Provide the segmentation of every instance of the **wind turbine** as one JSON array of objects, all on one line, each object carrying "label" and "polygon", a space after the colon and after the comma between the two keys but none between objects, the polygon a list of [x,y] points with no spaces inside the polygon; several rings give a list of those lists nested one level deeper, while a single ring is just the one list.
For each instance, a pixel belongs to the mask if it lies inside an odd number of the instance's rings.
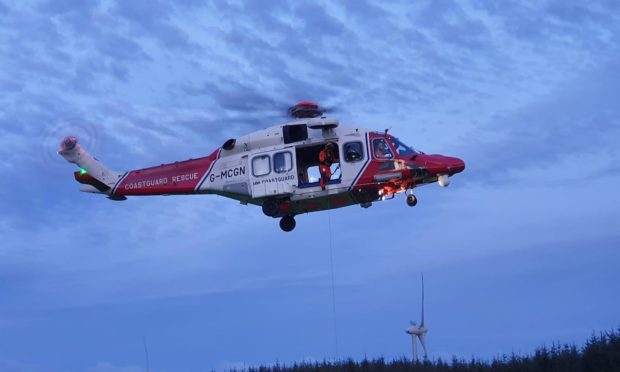
[{"label": "wind turbine", "polygon": [[429,331],[424,325],[424,286],[423,273],[422,276],[422,298],[421,321],[419,327],[416,322],[410,321],[411,326],[405,332],[412,336],[413,360],[415,363],[418,359],[417,349],[417,345],[416,336],[419,340],[424,350],[424,359],[427,359],[427,348],[425,340],[425,334]]}]

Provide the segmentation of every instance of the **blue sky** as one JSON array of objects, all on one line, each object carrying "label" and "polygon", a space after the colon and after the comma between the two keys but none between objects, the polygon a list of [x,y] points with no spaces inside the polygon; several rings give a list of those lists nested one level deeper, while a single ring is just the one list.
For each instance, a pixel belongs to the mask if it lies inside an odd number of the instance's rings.
[{"label": "blue sky", "polygon": [[[409,320],[419,318],[421,271],[426,279],[426,318],[431,357],[490,357],[514,351],[526,353],[553,341],[582,343],[592,332],[619,326],[620,200],[620,125],[617,88],[620,83],[620,7],[617,2],[351,1],[0,1],[0,309],[0,371],[139,371],[144,369],[143,338],[148,342],[152,371],[199,371],[265,363],[346,358],[410,356]],[[111,168],[121,171],[208,154],[224,141],[282,121],[281,109],[307,98],[338,109],[341,122],[381,130],[389,126],[393,135],[426,152],[462,157],[468,166],[445,190],[432,184],[417,191],[419,205],[410,209],[401,197],[366,210],[356,207],[298,217],[295,231],[286,235],[258,209],[216,196],[131,198],[121,203],[78,192],[71,166],[54,153],[62,136],[74,133],[89,150]],[[329,223],[334,264],[336,328],[331,290]]]}]

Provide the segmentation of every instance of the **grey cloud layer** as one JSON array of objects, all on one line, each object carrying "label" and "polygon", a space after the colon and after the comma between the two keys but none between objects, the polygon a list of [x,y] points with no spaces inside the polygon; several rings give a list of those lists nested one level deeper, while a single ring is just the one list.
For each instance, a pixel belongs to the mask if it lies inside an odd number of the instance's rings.
[{"label": "grey cloud layer", "polygon": [[[3,171],[16,171],[18,164],[40,165],[39,155],[17,150],[67,122],[89,123],[106,143],[106,154],[97,154],[117,168],[131,167],[207,154],[224,140],[284,119],[282,113],[294,101],[308,98],[339,107],[344,118],[374,117],[381,126],[393,126],[406,139],[409,132],[435,142],[452,143],[472,137],[462,150],[473,160],[480,158],[486,169],[520,168],[531,163],[497,150],[507,146],[528,147],[533,158],[557,159],[559,152],[582,146],[580,132],[588,119],[602,126],[614,124],[610,97],[606,110],[589,119],[590,100],[579,100],[578,92],[555,109],[584,113],[565,116],[537,112],[535,101],[552,94],[555,87],[589,69],[601,68],[617,49],[618,18],[614,2],[583,6],[564,5],[554,2],[525,6],[515,1],[499,7],[484,2],[396,3],[389,7],[369,2],[317,3],[245,3],[149,2],[148,7],[142,3],[50,1],[32,5],[13,3],[1,7],[0,86],[4,94],[0,95]],[[597,145],[610,146],[602,129],[589,136]],[[510,136],[510,143],[477,140],[490,136]],[[0,180],[8,187],[16,178],[26,183],[26,174]],[[545,144],[556,132],[561,138],[554,147]],[[411,120],[419,124],[409,130]],[[43,139],[46,144],[60,139]],[[578,124],[574,116],[584,116]]]}]

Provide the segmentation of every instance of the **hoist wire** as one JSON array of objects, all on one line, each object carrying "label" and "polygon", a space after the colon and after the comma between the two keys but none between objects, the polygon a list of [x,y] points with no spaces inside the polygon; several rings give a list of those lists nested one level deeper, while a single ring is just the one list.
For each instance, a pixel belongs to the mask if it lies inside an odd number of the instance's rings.
[{"label": "hoist wire", "polygon": [[334,333],[335,355],[335,359],[337,360],[339,355],[338,344],[338,335],[337,318],[336,305],[335,284],[333,252],[333,244],[332,233],[331,218],[330,201],[328,194],[327,201],[328,210],[327,208],[328,223],[329,243],[330,265],[331,280],[332,302],[332,307],[333,325]]},{"label": "hoist wire", "polygon": [[143,335],[143,343],[145,355],[146,368],[146,372],[150,372],[149,359],[148,350],[146,340],[146,339]]}]

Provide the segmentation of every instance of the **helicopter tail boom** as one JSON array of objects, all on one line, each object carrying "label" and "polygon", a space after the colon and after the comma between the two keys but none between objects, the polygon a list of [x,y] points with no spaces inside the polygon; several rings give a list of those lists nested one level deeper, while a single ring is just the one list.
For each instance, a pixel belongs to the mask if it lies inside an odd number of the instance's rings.
[{"label": "helicopter tail boom", "polygon": [[112,197],[119,197],[145,195],[166,195],[204,193],[208,193],[210,190],[200,188],[210,174],[214,164],[219,156],[220,150],[218,149],[209,156],[166,164],[143,169],[133,170],[125,174],[115,185],[112,191]]}]

